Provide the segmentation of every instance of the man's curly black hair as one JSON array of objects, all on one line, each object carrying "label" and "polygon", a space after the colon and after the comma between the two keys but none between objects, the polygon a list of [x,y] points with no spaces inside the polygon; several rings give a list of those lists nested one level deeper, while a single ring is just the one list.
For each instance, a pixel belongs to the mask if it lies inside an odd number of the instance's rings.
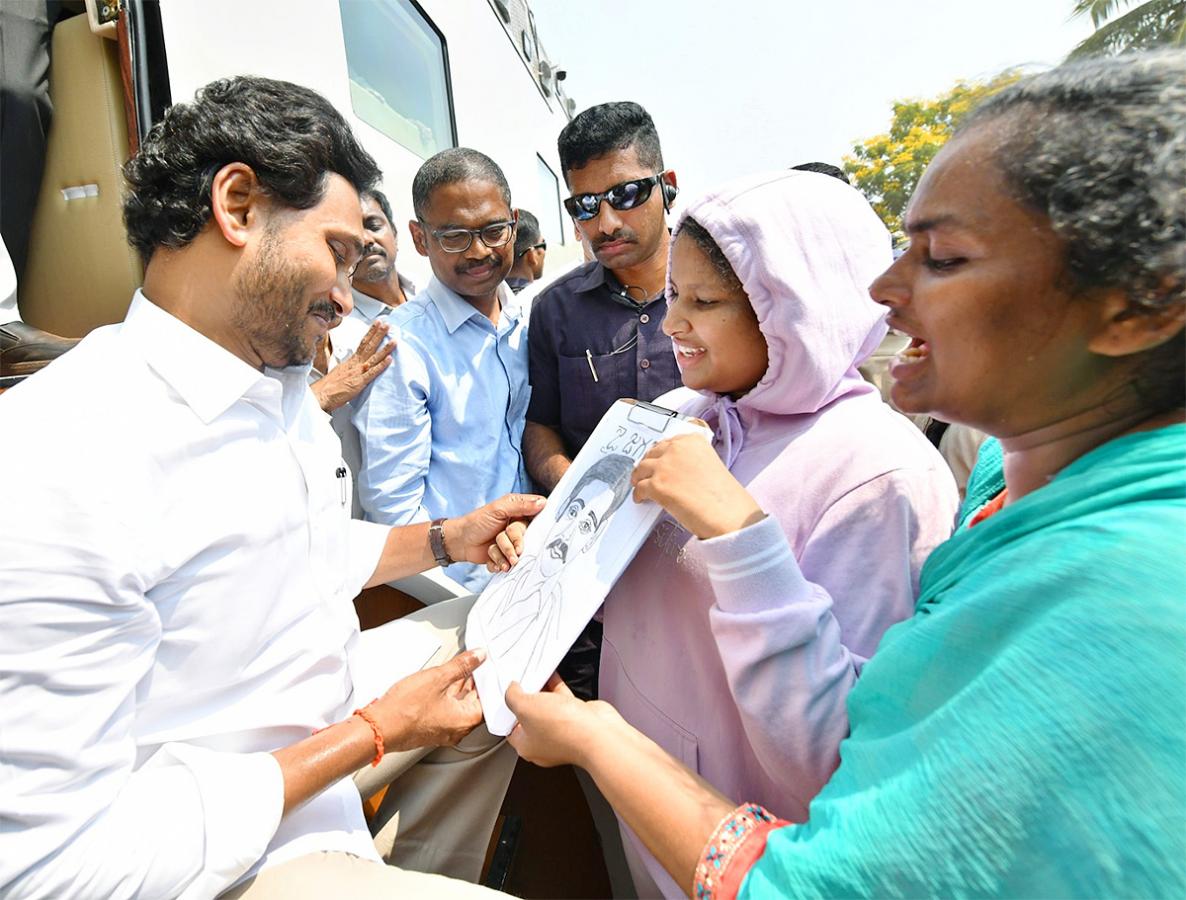
[{"label": "man's curly black hair", "polygon": [[194,239],[211,216],[211,192],[214,175],[224,166],[239,161],[251,167],[266,192],[280,203],[295,209],[308,209],[323,199],[327,173],[338,173],[361,192],[376,185],[381,175],[377,164],[358,142],[342,115],[319,93],[296,84],[254,76],[241,76],[215,81],[199,91],[192,102],[175,104],[149,133],[135,156],[123,168],[129,188],[124,199],[124,217],[130,243],[147,263],[156,247],[181,248]]}]

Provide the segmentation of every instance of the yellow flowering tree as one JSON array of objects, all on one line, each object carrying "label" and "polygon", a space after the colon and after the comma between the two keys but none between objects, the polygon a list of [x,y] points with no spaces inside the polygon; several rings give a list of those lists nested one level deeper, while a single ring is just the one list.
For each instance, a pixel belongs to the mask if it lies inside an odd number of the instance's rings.
[{"label": "yellow flowering tree", "polygon": [[986,82],[959,82],[945,94],[931,99],[907,99],[893,103],[893,116],[889,131],[863,140],[853,146],[853,153],[843,158],[844,167],[854,184],[863,191],[897,242],[902,239],[902,215],[923,171],[965,116],[984,98],[1017,80],[1021,75],[1011,69]]}]

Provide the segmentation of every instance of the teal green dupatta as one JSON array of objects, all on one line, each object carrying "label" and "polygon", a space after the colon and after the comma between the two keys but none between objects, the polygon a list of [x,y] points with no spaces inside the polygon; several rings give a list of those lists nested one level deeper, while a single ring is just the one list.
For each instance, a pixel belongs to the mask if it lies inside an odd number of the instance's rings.
[{"label": "teal green dupatta", "polygon": [[[741,887],[743,897],[909,897],[1008,896],[1186,897],[1186,424],[1118,438],[1075,461],[1048,484],[937,548],[924,567],[917,614],[888,631],[849,699],[851,733],[841,746],[841,766],[811,806],[809,823],[777,829]],[[992,472],[979,471],[973,486],[991,484]]]}]

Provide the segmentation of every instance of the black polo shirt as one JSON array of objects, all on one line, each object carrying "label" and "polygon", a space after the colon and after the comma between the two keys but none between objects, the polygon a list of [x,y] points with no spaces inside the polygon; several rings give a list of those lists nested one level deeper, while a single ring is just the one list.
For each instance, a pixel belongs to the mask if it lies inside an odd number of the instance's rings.
[{"label": "black polo shirt", "polygon": [[667,305],[663,296],[642,305],[628,298],[614,274],[594,260],[561,277],[538,295],[531,309],[528,333],[530,382],[533,389],[526,419],[555,429],[561,434],[568,454],[574,457],[609,407],[620,397],[649,401],[682,384],[670,340],[660,329]]}]

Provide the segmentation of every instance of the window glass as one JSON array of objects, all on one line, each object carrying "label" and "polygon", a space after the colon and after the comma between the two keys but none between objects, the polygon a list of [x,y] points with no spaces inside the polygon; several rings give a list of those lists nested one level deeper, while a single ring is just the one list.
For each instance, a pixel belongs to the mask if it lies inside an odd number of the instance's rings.
[{"label": "window glass", "polygon": [[455,144],[447,68],[446,49],[443,38],[410,0],[339,0],[345,42],[352,108],[358,117],[424,159]]},{"label": "window glass", "polygon": [[538,173],[541,203],[544,207],[537,214],[543,235],[550,245],[557,246],[566,244],[565,216],[561,204],[561,197],[558,179],[546,162],[537,154]]}]

